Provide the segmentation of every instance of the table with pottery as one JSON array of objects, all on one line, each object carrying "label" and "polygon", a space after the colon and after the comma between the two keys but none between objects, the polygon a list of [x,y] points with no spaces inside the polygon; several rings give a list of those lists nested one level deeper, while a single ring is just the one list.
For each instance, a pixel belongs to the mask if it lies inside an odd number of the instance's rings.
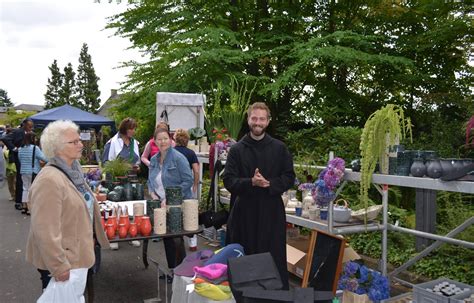
[{"label": "table with pottery", "polygon": [[143,241],[142,252],[143,262],[146,269],[149,266],[147,253],[149,240],[157,238],[174,238],[184,236],[190,237],[203,231],[202,227],[198,225],[198,200],[184,200],[175,204],[175,206],[169,205],[165,208],[160,207],[161,201],[149,200],[125,201],[118,202],[106,201],[100,202],[100,207],[102,215],[101,221],[110,243],[130,241]]}]

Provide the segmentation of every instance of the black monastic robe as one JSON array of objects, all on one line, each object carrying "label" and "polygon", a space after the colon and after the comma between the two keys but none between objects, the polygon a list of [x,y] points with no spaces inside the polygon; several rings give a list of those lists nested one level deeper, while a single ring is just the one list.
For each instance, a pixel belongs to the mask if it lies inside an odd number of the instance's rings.
[{"label": "black monastic robe", "polygon": [[[246,254],[252,254],[270,252],[277,266],[286,289],[288,289],[288,277],[286,253],[286,222],[285,211],[281,196],[286,191],[294,185],[295,177],[292,157],[287,148],[282,142],[266,134],[263,139],[257,141],[247,135],[231,148],[227,158],[223,179],[225,187],[231,192],[234,201],[230,214],[227,226],[227,243],[238,243],[243,246]],[[252,186],[252,178],[257,168],[265,179],[270,180],[270,187],[266,188]]]}]

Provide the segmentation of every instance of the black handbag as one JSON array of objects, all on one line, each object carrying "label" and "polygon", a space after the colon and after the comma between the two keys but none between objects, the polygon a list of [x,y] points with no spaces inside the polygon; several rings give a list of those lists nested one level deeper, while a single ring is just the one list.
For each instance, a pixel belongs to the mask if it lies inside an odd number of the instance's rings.
[{"label": "black handbag", "polygon": [[216,202],[214,198],[214,191],[216,184],[215,185],[216,175],[223,169],[221,161],[217,161],[215,165],[208,196],[205,210],[199,214],[199,224],[203,224],[206,228],[213,227],[217,229],[222,228],[222,225],[226,224],[229,216],[229,212],[225,209],[224,210],[224,205],[220,202],[220,198],[218,201],[221,206],[221,210],[215,212],[215,204]]}]

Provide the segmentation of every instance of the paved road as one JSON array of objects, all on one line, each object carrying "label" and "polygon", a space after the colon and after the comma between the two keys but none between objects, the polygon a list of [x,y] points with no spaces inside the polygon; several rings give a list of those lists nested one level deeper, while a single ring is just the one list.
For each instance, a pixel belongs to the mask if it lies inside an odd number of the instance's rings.
[{"label": "paved road", "polygon": [[[39,274],[33,266],[25,261],[25,250],[30,221],[30,217],[22,215],[20,211],[14,210],[14,203],[8,200],[9,196],[7,188],[0,188],[0,302],[35,302],[41,293],[41,285]],[[93,301],[98,303],[115,302],[141,302],[145,299],[157,297],[157,277],[155,268],[151,263],[149,268],[145,270],[141,256],[141,248],[132,247],[127,243],[121,243],[119,251],[102,250],[102,262],[100,271],[94,278],[95,292]],[[164,250],[162,242],[150,242],[148,255],[158,260],[165,261]],[[159,280],[161,284],[161,294],[164,301],[164,280]]]}]

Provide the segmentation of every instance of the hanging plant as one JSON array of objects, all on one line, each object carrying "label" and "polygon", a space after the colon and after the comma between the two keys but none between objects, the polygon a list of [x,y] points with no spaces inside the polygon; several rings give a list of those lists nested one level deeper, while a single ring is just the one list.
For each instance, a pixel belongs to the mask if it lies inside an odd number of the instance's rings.
[{"label": "hanging plant", "polygon": [[408,132],[410,136],[410,140],[412,140],[411,122],[409,118],[405,118],[403,110],[400,106],[389,104],[370,115],[363,129],[360,142],[361,162],[360,198],[366,209],[368,206],[368,191],[370,187],[372,176],[375,170],[377,162],[384,163],[383,158],[389,145],[394,145],[397,139],[401,139],[405,138]]}]

